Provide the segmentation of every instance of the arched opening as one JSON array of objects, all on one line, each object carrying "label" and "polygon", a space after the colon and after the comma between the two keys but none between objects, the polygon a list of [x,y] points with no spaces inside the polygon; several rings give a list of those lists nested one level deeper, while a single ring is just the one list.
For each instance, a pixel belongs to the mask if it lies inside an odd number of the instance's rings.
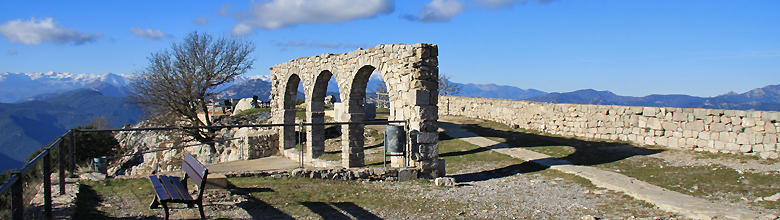
[{"label": "arched opening", "polygon": [[[298,89],[301,80],[299,76],[294,74],[288,78],[284,92],[284,102],[283,107],[284,114],[283,124],[295,124],[296,112],[296,104]],[[295,126],[284,126],[281,140],[283,140],[282,146],[282,150],[293,147],[297,144],[298,140],[296,135]]]},{"label": "arched opening", "polygon": [[[320,124],[325,123],[325,113],[326,103],[325,99],[328,94],[328,85],[331,80],[333,74],[329,71],[326,70],[319,73],[316,77],[310,99],[307,106],[307,123]],[[307,150],[306,148],[307,158],[318,158],[325,153],[325,125],[312,125],[307,131]],[[328,100],[331,102],[334,100]]]},{"label": "arched opening", "polygon": [[[366,90],[367,84],[372,73],[376,68],[367,64],[359,69],[352,80],[351,87],[345,101],[345,115],[348,122],[358,122],[366,120],[365,107]],[[365,165],[364,142],[364,124],[347,124],[342,126],[342,163],[344,167],[357,167]]]}]

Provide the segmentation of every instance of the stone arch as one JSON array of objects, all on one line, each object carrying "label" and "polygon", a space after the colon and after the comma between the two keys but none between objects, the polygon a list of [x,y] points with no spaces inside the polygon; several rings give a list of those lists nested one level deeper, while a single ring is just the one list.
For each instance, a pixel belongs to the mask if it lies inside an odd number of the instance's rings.
[{"label": "stone arch", "polygon": [[[415,162],[410,165],[421,167],[423,171],[422,175],[430,174],[435,177],[440,171],[436,172],[439,167],[443,168],[443,163],[438,160],[438,125],[437,121],[438,79],[438,49],[436,45],[428,44],[394,44],[380,45],[367,49],[362,49],[342,54],[323,54],[319,56],[298,58],[272,67],[272,117],[275,123],[294,122],[294,109],[291,115],[285,107],[286,96],[293,93],[285,91],[293,79],[292,75],[300,74],[298,79],[303,81],[307,104],[307,122],[320,122],[320,108],[318,103],[326,90],[328,76],[333,77],[338,85],[341,99],[347,109],[342,118],[348,121],[357,122],[365,120],[363,109],[367,83],[372,71],[379,70],[386,84],[390,98],[390,120],[405,120],[410,135],[407,142],[409,159]],[[362,125],[344,125],[342,129],[342,162],[344,167],[364,166]],[[318,146],[319,128],[312,127],[308,140],[313,148]],[[280,138],[280,148],[290,148],[295,144]],[[316,157],[316,152],[307,157]]]}]

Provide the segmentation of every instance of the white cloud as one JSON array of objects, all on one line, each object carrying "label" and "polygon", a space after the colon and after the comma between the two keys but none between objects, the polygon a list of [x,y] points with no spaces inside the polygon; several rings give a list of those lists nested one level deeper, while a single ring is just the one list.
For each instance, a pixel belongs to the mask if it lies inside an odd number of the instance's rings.
[{"label": "white cloud", "polygon": [[81,31],[74,30],[76,29],[60,27],[57,22],[53,22],[53,18],[36,19],[32,17],[30,21],[12,20],[0,25],[0,33],[12,43],[19,43],[31,45],[38,45],[45,42],[63,44],[72,42],[76,45],[80,45],[89,42],[93,41],[103,36],[101,33],[95,32],[91,34]]},{"label": "white cloud", "polygon": [[464,12],[465,8],[463,3],[459,1],[455,0],[434,0],[424,5],[426,6],[424,8],[420,13],[417,19],[418,20],[425,23],[430,22],[444,22],[448,21],[452,18]]},{"label": "white cloud", "polygon": [[17,50],[15,49],[11,49],[13,50],[9,50],[8,53],[7,51],[8,55],[16,55],[17,54]]},{"label": "white cloud", "polygon": [[145,30],[135,27],[131,27],[129,30],[131,33],[138,37],[150,39],[154,40],[158,40],[168,36],[158,29],[153,29],[149,28]]},{"label": "white cloud", "polygon": [[532,3],[536,5],[543,5],[548,4],[556,0],[476,0],[477,5],[478,5],[485,8],[492,9],[501,9],[508,8],[512,6],[517,3],[527,4],[528,3]]},{"label": "white cloud", "polygon": [[219,15],[226,16],[228,15],[228,12],[227,12],[232,6],[232,4],[230,3],[226,3],[226,4],[222,6],[218,9],[216,13]]},{"label": "white cloud", "polygon": [[371,18],[381,14],[388,14],[394,12],[394,2],[391,0],[274,0],[272,1],[265,1],[256,3],[252,3],[250,11],[244,12],[228,13],[227,9],[231,6],[227,5],[223,6],[217,13],[222,15],[233,14],[236,19],[241,22],[233,26],[232,34],[242,36],[251,34],[254,28],[259,28],[271,30],[293,25],[300,24],[339,23],[365,18]]},{"label": "white cloud", "polygon": [[202,16],[200,16],[198,17],[192,21],[194,23],[199,25],[206,26],[210,23],[210,19],[208,17]]}]

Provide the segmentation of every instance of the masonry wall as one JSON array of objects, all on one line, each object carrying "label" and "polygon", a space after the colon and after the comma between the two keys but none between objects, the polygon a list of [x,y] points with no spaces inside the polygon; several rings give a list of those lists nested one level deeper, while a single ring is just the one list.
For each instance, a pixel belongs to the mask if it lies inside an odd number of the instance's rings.
[{"label": "masonry wall", "polygon": [[605,139],[629,141],[641,145],[655,145],[701,151],[754,154],[766,158],[777,158],[780,147],[778,140],[780,125],[780,112],[685,108],[651,107],[572,104],[561,104],[498,99],[445,96],[439,96],[439,114],[458,115],[494,121],[507,124],[513,127],[536,130],[546,133],[585,138]]}]

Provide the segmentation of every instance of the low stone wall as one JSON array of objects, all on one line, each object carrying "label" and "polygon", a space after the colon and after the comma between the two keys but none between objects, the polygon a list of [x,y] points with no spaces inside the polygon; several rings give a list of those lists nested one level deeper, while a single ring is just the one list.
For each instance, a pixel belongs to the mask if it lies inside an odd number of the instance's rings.
[{"label": "low stone wall", "polygon": [[449,115],[458,115],[494,121],[507,124],[515,128],[538,130],[544,133],[587,138],[629,141],[641,145],[656,145],[674,148],[682,148],[703,151],[752,154],[767,158],[777,158],[780,147],[778,140],[780,125],[780,112],[685,108],[651,107],[572,104],[563,104],[497,99],[444,96],[440,96],[438,105],[440,114]]},{"label": "low stone wall", "polygon": [[342,168],[300,168],[289,170],[275,170],[248,172],[228,172],[223,174],[227,177],[272,177],[276,178],[295,177],[318,179],[341,180],[370,180],[375,181],[379,180],[388,181],[404,181],[418,178],[420,168]]}]

